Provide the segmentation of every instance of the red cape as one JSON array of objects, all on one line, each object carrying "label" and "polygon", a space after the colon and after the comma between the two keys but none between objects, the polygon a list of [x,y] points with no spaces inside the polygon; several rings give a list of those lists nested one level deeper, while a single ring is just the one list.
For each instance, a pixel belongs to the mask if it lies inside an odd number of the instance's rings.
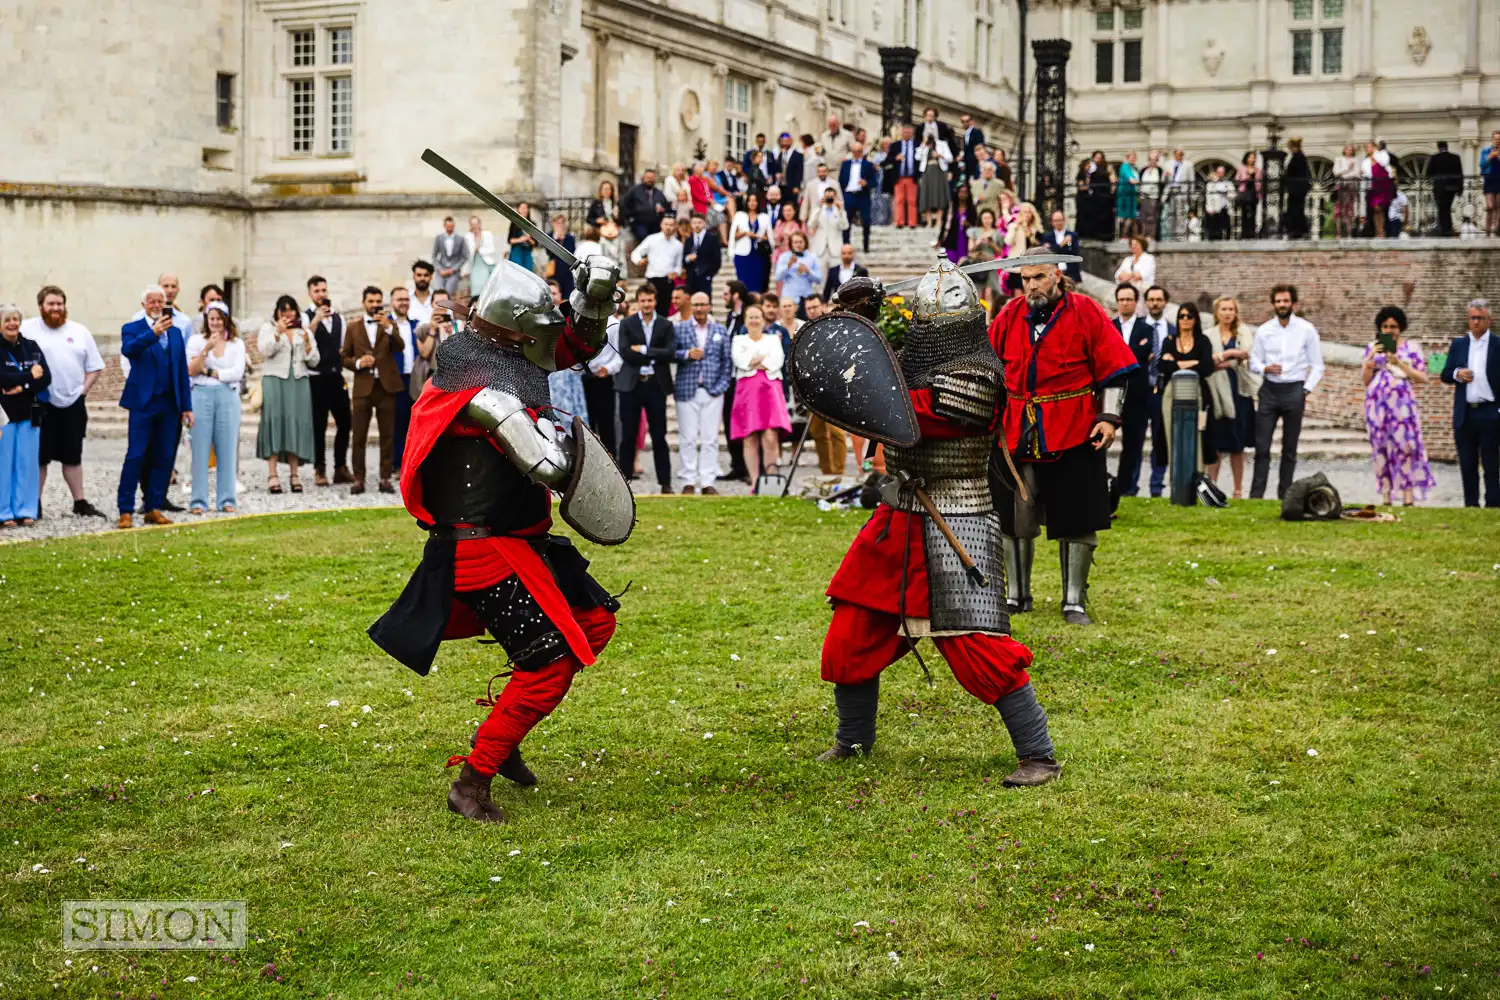
[{"label": "red cape", "polygon": [[[585,634],[552,575],[526,538],[544,536],[551,525],[550,517],[525,530],[525,537],[499,536],[456,542],[459,573],[464,574],[464,567],[478,565],[485,567],[484,584],[470,572],[461,582],[466,590],[494,584],[515,574],[565,638],[570,650],[585,667],[596,660]],[[480,391],[478,387],[457,392],[442,391],[430,383],[412,408],[400,483],[404,506],[422,525],[431,525],[434,520],[422,501],[421,464],[471,399]],[[466,603],[454,599],[444,639],[469,638],[483,634],[485,630]]]}]

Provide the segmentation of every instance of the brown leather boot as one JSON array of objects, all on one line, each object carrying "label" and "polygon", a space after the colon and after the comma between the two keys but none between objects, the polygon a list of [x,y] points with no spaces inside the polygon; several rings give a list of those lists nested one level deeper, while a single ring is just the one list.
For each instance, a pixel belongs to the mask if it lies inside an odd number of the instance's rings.
[{"label": "brown leather boot", "polygon": [[355,480],[352,474],[347,467],[342,467],[335,468],[335,471],[332,482],[336,485],[354,484]]},{"label": "brown leather boot", "polygon": [[482,774],[466,762],[462,767],[459,778],[452,784],[447,799],[449,810],[477,822],[508,823],[506,816],[491,800],[490,791],[492,776]]},{"label": "brown leather boot", "polygon": [[117,523],[117,528],[122,529],[129,529],[134,527],[132,515],[128,513],[123,513],[119,515]]},{"label": "brown leather boot", "polygon": [[1041,785],[1060,777],[1063,769],[1061,764],[1053,758],[1030,758],[1019,761],[1017,769],[1003,780],[1004,787],[1031,787]]},{"label": "brown leather boot", "polygon": [[845,759],[861,755],[868,756],[868,751],[854,747],[847,747],[838,742],[832,747],[818,756],[815,761],[822,762]]},{"label": "brown leather boot", "polygon": [[143,518],[146,524],[160,526],[173,525],[173,521],[163,515],[160,510],[151,510],[146,513]]},{"label": "brown leather boot", "polygon": [[330,483],[323,470],[315,470],[315,485],[319,487],[326,487],[330,485]]},{"label": "brown leather boot", "polygon": [[519,748],[515,748],[498,770],[498,774],[523,787],[531,787],[539,784],[536,776],[523,761]]}]

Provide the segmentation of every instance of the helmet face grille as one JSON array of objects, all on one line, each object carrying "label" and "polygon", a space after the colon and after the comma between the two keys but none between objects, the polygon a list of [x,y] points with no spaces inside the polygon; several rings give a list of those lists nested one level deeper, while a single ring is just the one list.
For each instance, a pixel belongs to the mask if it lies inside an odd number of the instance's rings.
[{"label": "helmet face grille", "polygon": [[1001,370],[1000,361],[989,341],[985,322],[986,314],[981,306],[926,321],[911,320],[900,354],[900,366],[909,388],[928,388],[932,374],[961,362],[966,366],[992,367],[997,372]]}]

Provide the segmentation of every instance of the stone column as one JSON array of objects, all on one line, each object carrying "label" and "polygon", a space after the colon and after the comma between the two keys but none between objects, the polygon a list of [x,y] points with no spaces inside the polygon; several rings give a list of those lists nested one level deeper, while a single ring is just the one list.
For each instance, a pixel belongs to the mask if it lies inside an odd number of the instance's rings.
[{"label": "stone column", "polygon": [[1465,40],[1465,60],[1464,73],[1469,74],[1478,74],[1480,65],[1481,11],[1481,0],[1469,0],[1467,15],[1467,36]]},{"label": "stone column", "polygon": [[608,110],[611,48],[612,36],[606,31],[596,31],[593,40],[593,101],[594,161],[596,166],[603,168],[610,166],[609,149],[609,119]]}]

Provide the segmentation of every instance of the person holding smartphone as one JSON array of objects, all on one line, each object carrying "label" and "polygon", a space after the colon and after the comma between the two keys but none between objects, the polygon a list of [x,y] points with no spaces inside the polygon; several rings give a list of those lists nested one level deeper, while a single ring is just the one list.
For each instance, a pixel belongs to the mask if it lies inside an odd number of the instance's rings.
[{"label": "person holding smartphone", "polygon": [[278,475],[278,461],[285,461],[289,467],[291,492],[301,493],[303,487],[298,477],[299,463],[313,460],[314,453],[313,398],[308,386],[309,372],[319,367],[320,353],[313,336],[303,323],[295,298],[283,294],[276,302],[273,321],[262,325],[257,337],[257,346],[262,356],[262,405],[257,440],[257,456],[268,461],[268,492],[280,495],[283,491]]},{"label": "person holding smartphone", "polygon": [[1375,321],[1377,338],[1366,347],[1361,370],[1365,388],[1364,411],[1371,444],[1371,457],[1382,502],[1390,506],[1394,490],[1400,489],[1404,506],[1412,506],[1437,484],[1425,451],[1415,386],[1426,385],[1431,378],[1419,346],[1406,339],[1407,317],[1401,307],[1387,306],[1378,311]]}]

